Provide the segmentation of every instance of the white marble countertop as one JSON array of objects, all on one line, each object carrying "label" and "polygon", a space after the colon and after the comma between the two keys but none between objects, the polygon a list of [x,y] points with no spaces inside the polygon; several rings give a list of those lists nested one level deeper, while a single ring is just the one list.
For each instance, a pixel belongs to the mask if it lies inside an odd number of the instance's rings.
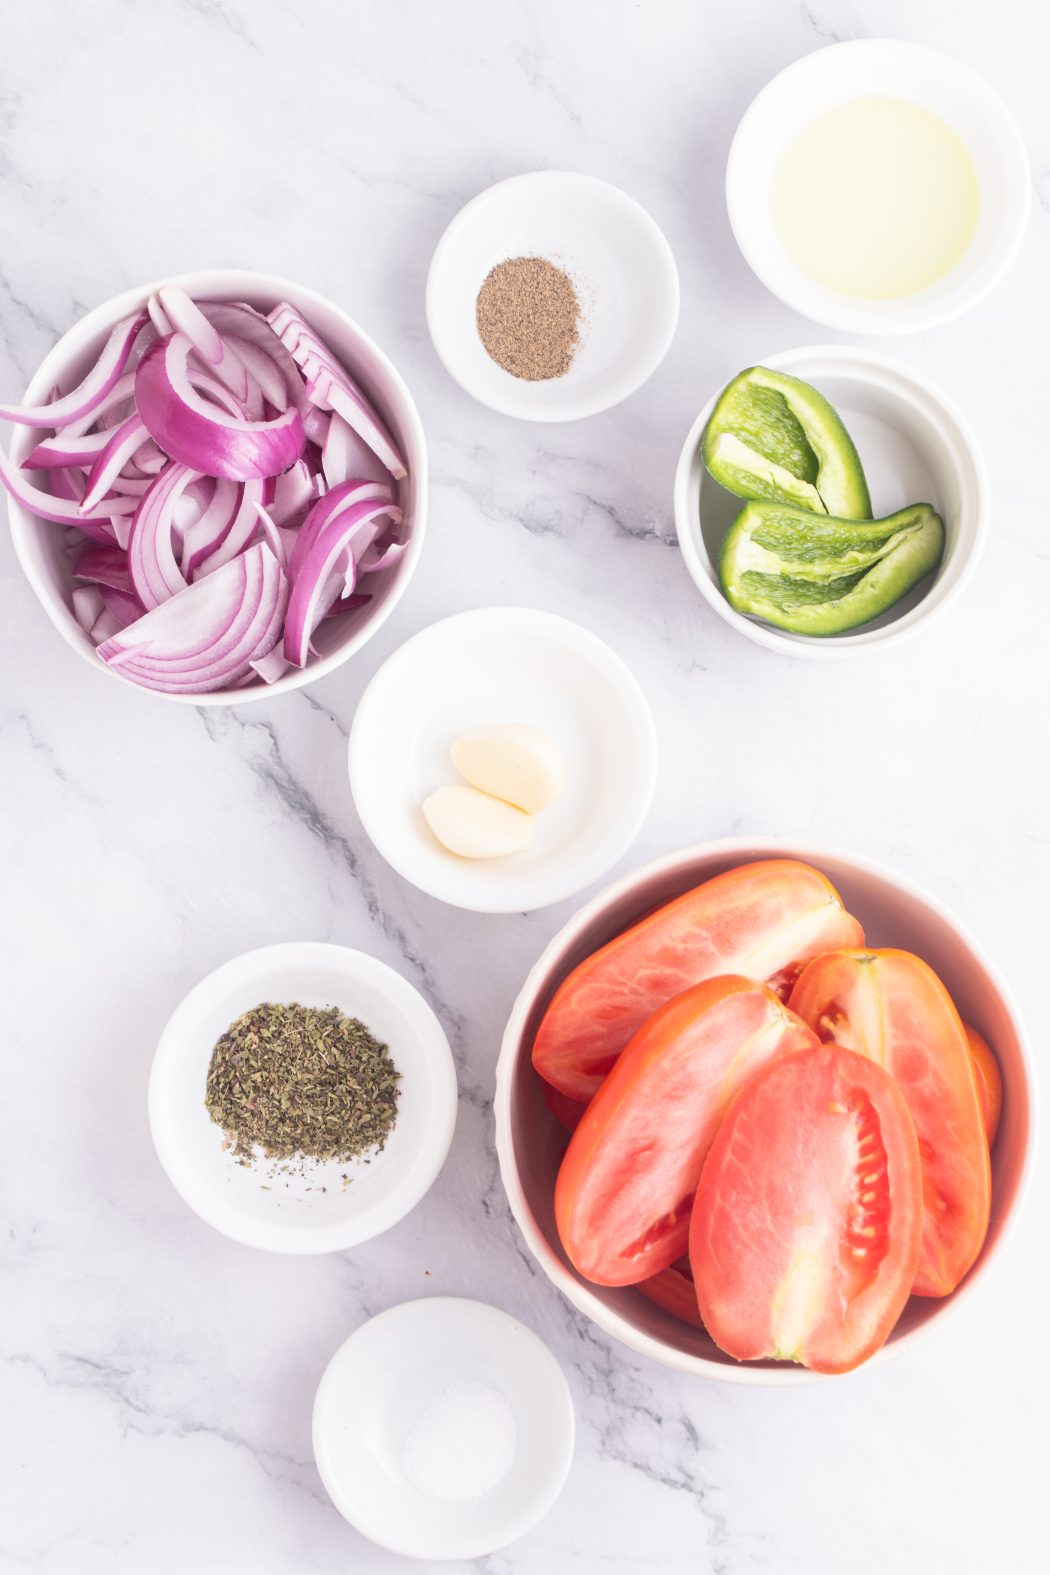
[{"label": "white marble countertop", "polygon": [[[357,660],[312,689],[237,712],[171,707],[96,676],[55,636],[3,543],[6,667],[0,696],[5,999],[0,1196],[0,1569],[46,1575],[287,1575],[418,1569],[363,1542],[328,1503],[310,1457],[312,1390],[332,1351],[369,1313],[422,1293],[475,1295],[518,1313],[548,1341],[567,1369],[578,1412],[578,1455],[563,1497],[531,1536],[475,1566],[491,1575],[950,1574],[1045,1569],[1050,1214],[1045,1166],[1020,1231],[981,1292],[918,1349],[841,1383],[767,1391],[687,1380],[632,1356],[582,1321],[530,1263],[496,1176],[490,1103],[500,1029],[525,970],[574,905],[496,921],[449,910],[401,884],[366,842],[347,790],[344,741],[363,685],[406,635],[455,609],[511,600],[574,616],[623,652],[648,692],[661,736],[662,772],[653,812],[622,869],[693,840],[737,831],[808,835],[889,860],[952,904],[1010,975],[1042,1054],[1050,851],[1046,693],[1050,546],[1046,491],[1050,148],[1045,79],[1050,14],[1039,5],[850,0],[699,5],[683,0],[521,0],[515,5],[216,0],[7,7],[0,78],[0,384],[12,398],[56,336],[84,309],[139,280],[210,263],[254,266],[312,284],[347,307],[393,356],[420,404],[433,466],[425,561],[395,615]],[[785,661],[739,638],[705,609],[674,546],[670,486],[679,446],[701,402],[735,370],[769,352],[830,337],[782,308],[746,270],[728,231],[720,186],[731,128],[754,91],[783,64],[831,39],[892,34],[944,46],[982,70],[1013,106],[1029,143],[1038,196],[1028,241],[1007,283],[964,321],[888,348],[952,391],[982,436],[994,480],[994,531],[977,579],[954,611],[904,648],[840,664]],[[230,1244],[189,1214],[158,1168],[146,1129],[145,1080],[158,1031],[185,989],[223,959],[261,943],[311,936],[363,947],[399,968],[428,995],[453,1041],[461,1083],[461,1116],[450,1160],[429,1197],[397,1230],[357,1252],[311,1261],[276,1258]],[[558,429],[515,424],[478,407],[446,377],[428,342],[421,300],[431,246],[462,201],[499,177],[538,166],[577,169],[616,181],[650,208],[677,253],[684,307],[673,351],[647,387],[610,414]]]}]

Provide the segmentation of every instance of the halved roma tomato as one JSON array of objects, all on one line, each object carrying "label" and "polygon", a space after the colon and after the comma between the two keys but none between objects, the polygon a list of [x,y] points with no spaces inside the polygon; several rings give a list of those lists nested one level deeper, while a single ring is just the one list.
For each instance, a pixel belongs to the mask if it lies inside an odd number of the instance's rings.
[{"label": "halved roma tomato", "polygon": [[820,872],[799,861],[780,859],[754,862],[723,873],[650,914],[583,961],[559,986],[537,1032],[532,1054],[537,1073],[572,1099],[585,1101],[592,1096],[633,1033],[662,1004],[690,986],[717,976],[736,974],[765,982],[785,998],[804,963],[826,949],[863,945],[862,926],[844,910],[835,890]]},{"label": "halved roma tomato", "polygon": [[817,1043],[815,1037],[766,986],[732,975],[692,987],[661,1007],[637,1032],[582,1116],[561,1164],[555,1190],[555,1217],[563,1246],[578,1271],[593,1282],[613,1286],[637,1283],[669,1265],[687,1249],[690,1207],[704,1159],[728,1102],[747,1077],[777,1054]]},{"label": "halved roma tomato", "polygon": [[681,1321],[697,1329],[704,1329],[699,1310],[695,1286],[687,1257],[683,1257],[657,1274],[637,1283],[635,1289],[651,1301]]},{"label": "halved roma tomato", "polygon": [[861,1052],[890,1072],[901,1086],[915,1122],[923,1165],[925,1210],[922,1260],[913,1290],[919,1295],[946,1296],[958,1285],[978,1255],[987,1231],[991,1194],[989,1151],[966,1035],[948,992],[928,964],[909,952],[887,950],[831,952],[808,965],[797,982],[789,1004],[822,1038]]},{"label": "halved roma tomato", "polygon": [[904,1096],[893,1078],[871,1060],[833,1045],[820,1045],[774,1061],[750,1080],[729,1109],[707,1157],[695,1199],[690,1234],[690,1255],[701,1317],[715,1343],[737,1359],[779,1358],[828,1373],[848,1371],[883,1345],[909,1297],[920,1257],[923,1213],[921,1167],[915,1129]]},{"label": "halved roma tomato", "polygon": [[994,1143],[998,1129],[1002,1104],[1002,1079],[999,1064],[989,1045],[972,1025],[964,1023],[982,1116],[990,1149]]},{"label": "halved roma tomato", "polygon": [[578,1125],[586,1107],[585,1103],[572,1100],[541,1078],[541,1090],[545,1104],[557,1123],[567,1132],[572,1133]]}]

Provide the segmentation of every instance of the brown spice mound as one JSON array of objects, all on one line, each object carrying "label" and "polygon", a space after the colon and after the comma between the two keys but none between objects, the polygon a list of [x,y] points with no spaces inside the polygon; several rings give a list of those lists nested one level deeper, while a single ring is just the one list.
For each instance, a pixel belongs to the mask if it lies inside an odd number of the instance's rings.
[{"label": "brown spice mound", "polygon": [[489,355],[508,372],[524,380],[537,381],[561,377],[568,371],[579,344],[580,305],[571,278],[562,270],[542,257],[523,257],[506,260],[491,270],[482,284],[476,303],[477,330]]}]

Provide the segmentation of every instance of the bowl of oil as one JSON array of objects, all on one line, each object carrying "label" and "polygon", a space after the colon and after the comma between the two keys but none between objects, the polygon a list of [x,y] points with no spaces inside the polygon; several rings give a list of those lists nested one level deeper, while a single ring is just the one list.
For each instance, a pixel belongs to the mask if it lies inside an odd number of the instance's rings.
[{"label": "bowl of oil", "polygon": [[1029,215],[1031,183],[1025,146],[1015,122],[999,96],[975,71],[937,50],[893,40],[864,40],[829,46],[790,65],[762,90],[744,114],[731,145],[726,174],[727,208],[736,240],[754,272],[784,303],[813,320],[842,331],[864,334],[900,334],[925,330],[970,310],[1003,277],[1023,239]]}]

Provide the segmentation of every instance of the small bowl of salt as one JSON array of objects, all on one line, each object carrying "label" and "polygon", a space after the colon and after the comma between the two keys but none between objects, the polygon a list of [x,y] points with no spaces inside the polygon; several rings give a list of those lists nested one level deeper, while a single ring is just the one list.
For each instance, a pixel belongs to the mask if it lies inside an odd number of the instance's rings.
[{"label": "small bowl of salt", "polygon": [[313,1446],[318,1469],[327,1492],[345,1518],[373,1542],[402,1554],[432,1561],[483,1557],[522,1536],[548,1511],[562,1488],[572,1460],[575,1416],[568,1386],[557,1361],[534,1333],[500,1309],[467,1299],[437,1297],[404,1303],[372,1318],[352,1334],[333,1357],[318,1386],[313,1415]]}]

